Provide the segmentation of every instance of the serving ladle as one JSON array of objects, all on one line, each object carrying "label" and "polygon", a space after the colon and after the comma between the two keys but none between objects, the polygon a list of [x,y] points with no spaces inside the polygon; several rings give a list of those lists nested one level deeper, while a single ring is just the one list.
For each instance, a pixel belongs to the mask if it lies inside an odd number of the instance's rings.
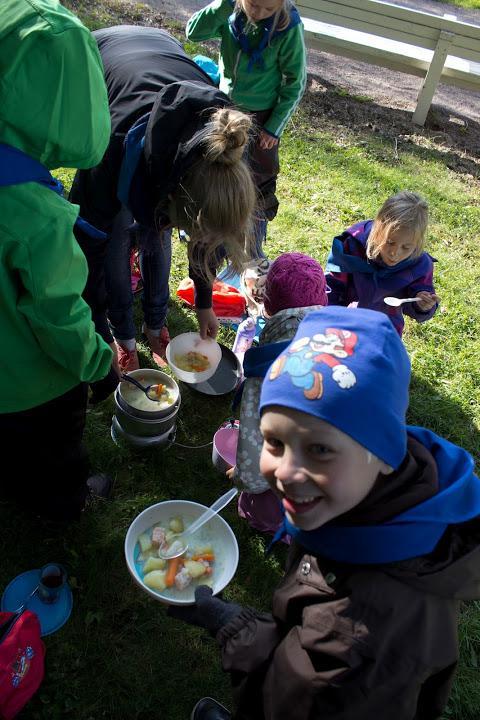
[{"label": "serving ladle", "polygon": [[384,302],[388,305],[394,307],[398,307],[405,303],[414,302],[418,302],[419,298],[415,297],[415,298],[403,298],[390,297],[390,296],[384,298]]},{"label": "serving ladle", "polygon": [[167,551],[161,550],[165,545],[161,545],[158,551],[158,556],[163,559],[170,560],[178,557],[184,554],[187,550],[190,537],[234,499],[238,492],[237,488],[233,488],[219,498],[204,512],[184,531],[173,536],[173,541]]},{"label": "serving ladle", "polygon": [[158,384],[151,384],[147,386],[142,385],[139,381],[127,374],[123,373],[121,376],[121,379],[130,383],[134,385],[138,388],[143,391],[149,400],[154,401],[158,401],[158,396],[157,392]]}]

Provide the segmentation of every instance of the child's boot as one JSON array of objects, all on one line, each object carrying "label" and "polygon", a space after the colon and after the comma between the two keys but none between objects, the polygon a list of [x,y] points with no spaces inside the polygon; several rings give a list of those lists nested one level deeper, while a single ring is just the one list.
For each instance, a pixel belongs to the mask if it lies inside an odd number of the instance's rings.
[{"label": "child's boot", "polygon": [[167,367],[166,356],[166,348],[170,341],[169,333],[167,327],[165,326],[159,330],[152,330],[143,325],[143,332],[151,349],[154,362],[161,368]]},{"label": "child's boot", "polygon": [[118,365],[122,373],[126,373],[134,370],[139,369],[139,363],[135,340],[134,339],[123,341],[115,340],[115,343],[117,351]]},{"label": "child's boot", "polygon": [[90,498],[97,498],[108,499],[111,497],[113,485],[112,479],[107,475],[103,473],[99,473],[89,477],[86,482]]},{"label": "child's boot", "polygon": [[207,697],[199,700],[193,709],[191,716],[191,720],[230,720],[232,716],[230,712],[222,705],[212,698]]}]

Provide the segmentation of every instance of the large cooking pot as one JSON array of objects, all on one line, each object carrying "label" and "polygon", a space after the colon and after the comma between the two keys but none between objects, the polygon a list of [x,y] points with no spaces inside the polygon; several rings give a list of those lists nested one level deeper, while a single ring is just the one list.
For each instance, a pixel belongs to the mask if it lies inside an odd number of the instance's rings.
[{"label": "large cooking pot", "polygon": [[[162,384],[166,386],[172,398],[171,404],[161,409],[156,409],[143,410],[132,406],[129,397],[132,393],[142,396],[142,391],[126,381],[121,381],[117,389],[118,393],[117,401],[119,407],[125,411],[128,415],[151,421],[169,417],[173,413],[174,409],[180,405],[180,393],[178,385],[174,379],[165,373],[159,370],[148,368],[142,368],[127,373],[145,386],[155,384]],[[155,404],[146,398],[147,403],[150,403],[151,407],[155,408]]]},{"label": "large cooking pot", "polygon": [[115,409],[115,416],[120,426],[127,434],[139,437],[151,437],[163,435],[174,427],[181,402],[180,394],[178,396],[177,401],[170,409],[170,413],[165,416],[152,418],[152,413],[145,413],[146,417],[140,417],[133,414],[130,408],[125,409],[125,401],[121,398],[119,385],[114,393]]},{"label": "large cooking pot", "polygon": [[125,442],[129,445],[140,450],[147,449],[155,449],[159,447],[167,447],[175,440],[175,427],[172,428],[164,434],[158,436],[146,437],[132,435],[126,432],[119,423],[115,415],[112,417],[111,433],[111,437],[116,444],[121,444],[121,440]]}]

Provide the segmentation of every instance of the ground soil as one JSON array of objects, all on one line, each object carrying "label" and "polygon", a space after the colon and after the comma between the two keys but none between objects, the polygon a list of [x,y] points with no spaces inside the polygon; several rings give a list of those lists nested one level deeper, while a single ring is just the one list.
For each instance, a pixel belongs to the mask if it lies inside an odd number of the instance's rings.
[{"label": "ground soil", "polygon": [[[445,85],[439,85],[424,129],[415,128],[411,122],[411,117],[422,82],[421,78],[310,49],[308,55],[309,84],[305,101],[314,114],[326,114],[345,127],[369,129],[391,138],[393,142],[404,140],[435,145],[440,152],[448,155],[447,162],[457,170],[480,178],[480,92],[471,92]],[[206,0],[149,0],[149,4],[163,16],[177,21],[183,25],[191,14],[205,5]],[[445,13],[455,14],[459,20],[480,24],[480,10],[469,10],[431,0],[396,0],[396,4],[412,7],[441,15]]]}]

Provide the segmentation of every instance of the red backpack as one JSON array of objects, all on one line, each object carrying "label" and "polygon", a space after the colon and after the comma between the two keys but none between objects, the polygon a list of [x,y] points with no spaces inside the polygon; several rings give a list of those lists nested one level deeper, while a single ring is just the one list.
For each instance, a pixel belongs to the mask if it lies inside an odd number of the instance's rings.
[{"label": "red backpack", "polygon": [[45,651],[40,632],[40,624],[37,615],[27,610],[18,615],[11,612],[0,612],[0,720],[12,720],[39,688],[44,675],[44,657]]}]

